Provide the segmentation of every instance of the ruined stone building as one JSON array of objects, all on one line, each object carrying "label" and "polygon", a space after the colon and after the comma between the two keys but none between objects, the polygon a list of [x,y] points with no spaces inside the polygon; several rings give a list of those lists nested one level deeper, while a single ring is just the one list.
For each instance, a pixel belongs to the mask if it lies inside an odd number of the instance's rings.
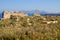
[{"label": "ruined stone building", "polygon": [[24,12],[14,11],[16,12],[12,11],[11,12],[9,11],[4,11],[2,17],[5,19],[10,18],[12,16],[21,16],[22,17],[27,16],[29,15],[22,13]]}]

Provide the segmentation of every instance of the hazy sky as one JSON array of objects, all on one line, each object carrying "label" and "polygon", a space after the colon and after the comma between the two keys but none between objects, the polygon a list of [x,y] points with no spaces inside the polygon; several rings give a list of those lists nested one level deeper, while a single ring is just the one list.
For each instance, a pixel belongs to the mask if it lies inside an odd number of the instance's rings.
[{"label": "hazy sky", "polygon": [[60,12],[60,0],[0,0],[0,10],[43,10],[49,12]]}]

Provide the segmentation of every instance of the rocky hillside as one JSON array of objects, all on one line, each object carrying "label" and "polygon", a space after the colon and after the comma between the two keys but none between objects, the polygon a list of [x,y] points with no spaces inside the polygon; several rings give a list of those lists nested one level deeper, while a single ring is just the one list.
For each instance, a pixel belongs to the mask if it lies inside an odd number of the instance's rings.
[{"label": "rocky hillside", "polygon": [[39,16],[33,15],[35,16],[26,16],[22,17],[18,16],[12,16],[11,19],[0,19],[0,40],[60,40],[60,16]]}]

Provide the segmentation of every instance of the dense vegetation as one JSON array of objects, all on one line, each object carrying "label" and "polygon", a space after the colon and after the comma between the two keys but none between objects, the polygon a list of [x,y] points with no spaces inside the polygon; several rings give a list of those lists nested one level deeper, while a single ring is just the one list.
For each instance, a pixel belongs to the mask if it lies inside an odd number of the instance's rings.
[{"label": "dense vegetation", "polygon": [[[60,16],[42,16],[44,17],[40,16],[29,16],[21,17],[17,16],[16,18],[16,16],[12,16],[11,19],[1,19],[0,22],[0,40],[60,40]],[[53,24],[54,23],[48,24],[41,22],[43,21],[54,21],[52,20],[57,20],[58,22],[59,23],[55,23]],[[45,18],[46,18],[46,20],[42,19]]]}]

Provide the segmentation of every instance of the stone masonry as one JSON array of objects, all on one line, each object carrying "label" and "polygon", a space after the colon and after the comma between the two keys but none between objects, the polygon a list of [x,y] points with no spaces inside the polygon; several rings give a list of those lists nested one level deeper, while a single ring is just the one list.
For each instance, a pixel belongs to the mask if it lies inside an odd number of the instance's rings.
[{"label": "stone masonry", "polygon": [[2,16],[3,16],[4,19],[10,18],[12,16],[21,16],[22,17],[27,16],[29,15],[22,13],[24,12],[16,11],[15,12],[13,11],[9,12],[11,11],[4,11]]}]

